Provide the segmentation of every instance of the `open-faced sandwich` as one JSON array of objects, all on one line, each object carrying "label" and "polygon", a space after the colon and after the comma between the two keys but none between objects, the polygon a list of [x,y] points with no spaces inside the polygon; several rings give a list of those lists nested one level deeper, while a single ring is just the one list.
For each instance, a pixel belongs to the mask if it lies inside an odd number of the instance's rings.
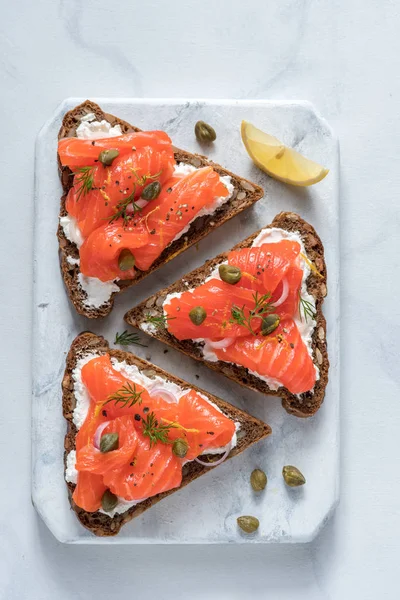
[{"label": "open-faced sandwich", "polygon": [[262,197],[264,192],[260,187],[232,173],[201,155],[190,153],[173,147],[169,136],[163,131],[143,131],[112,115],[104,113],[96,103],[87,101],[65,114],[59,134],[58,159],[63,190],[58,231],[62,272],[69,296],[78,312],[90,318],[103,317],[111,311],[115,295],[143,278]]},{"label": "open-faced sandwich", "polygon": [[96,535],[108,536],[117,534],[122,525],[149,508],[166,496],[173,493],[268,435],[271,431],[268,425],[226,402],[174,376],[128,352],[111,349],[105,339],[90,333],[83,333],[75,339],[68,354],[66,369],[62,383],[63,399],[63,413],[68,425],[65,441],[65,474],[72,507],[81,523]]},{"label": "open-faced sandwich", "polygon": [[127,322],[244,385],[263,393],[280,396],[287,411],[301,417],[307,417],[315,413],[323,401],[328,378],[329,365],[326,340],[326,322],[322,312],[322,304],[327,293],[326,274],[323,245],[314,228],[294,213],[281,213],[273,220],[272,224],[255,233],[226,253],[220,255],[129,311],[125,316]]}]

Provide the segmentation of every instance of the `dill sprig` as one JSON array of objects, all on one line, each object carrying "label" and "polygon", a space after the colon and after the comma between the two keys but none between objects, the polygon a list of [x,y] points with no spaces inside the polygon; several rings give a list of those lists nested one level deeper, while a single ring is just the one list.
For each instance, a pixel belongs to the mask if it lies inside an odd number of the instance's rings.
[{"label": "dill sprig", "polygon": [[308,322],[308,318],[311,318],[311,320],[315,319],[316,315],[315,307],[314,307],[313,303],[307,300],[301,296],[300,291],[299,293],[299,315],[302,322],[303,318],[301,312],[302,310],[305,322]]},{"label": "dill sprig", "polygon": [[114,393],[110,395],[104,403],[104,405],[114,401],[116,407],[121,403],[123,408],[129,408],[136,404],[141,405],[142,401],[142,397],[141,397],[143,390],[137,393],[135,382],[133,385],[129,382]]},{"label": "dill sprig", "polygon": [[256,335],[252,327],[252,320],[255,318],[261,318],[265,315],[274,312],[274,307],[270,302],[271,296],[271,292],[261,295],[257,291],[253,296],[255,305],[253,309],[249,309],[247,315],[245,305],[241,308],[236,305],[232,305],[230,323],[241,325],[247,328],[252,334]]},{"label": "dill sprig", "polygon": [[[136,213],[141,211],[141,208],[135,203],[134,199],[136,188],[136,184],[134,184],[133,190],[131,194],[126,198],[117,203],[115,209],[116,209],[111,218],[107,217],[109,219],[109,223],[111,224],[120,218],[123,218],[124,227],[128,225],[130,220]],[[131,203],[133,207],[133,212],[128,214],[127,209]]]},{"label": "dill sprig", "polygon": [[170,317],[163,314],[159,316],[153,316],[149,314],[151,313],[147,313],[145,317],[146,322],[154,325],[155,327],[160,328],[166,328],[167,323],[168,321],[177,318],[175,317]]},{"label": "dill sprig", "polygon": [[153,175],[148,174],[143,175],[140,177],[137,173],[135,168],[131,168],[131,172],[136,176],[137,182],[139,186],[143,186],[146,182],[148,180],[153,180],[160,176],[162,172],[162,170],[161,170],[157,173]]},{"label": "dill sprig", "polygon": [[176,423],[163,424],[159,423],[154,412],[152,412],[147,415],[145,420],[142,416],[143,430],[143,435],[149,437],[150,441],[150,448],[159,442],[166,444],[171,442],[168,437],[168,434],[171,428],[176,428]]},{"label": "dill sprig", "polygon": [[94,179],[94,167],[80,167],[74,175],[74,184],[78,184],[80,186],[77,190],[77,196],[76,200],[78,201],[82,195],[86,195],[93,187]]},{"label": "dill sprig", "polygon": [[147,347],[147,346],[141,343],[139,335],[135,333],[129,333],[126,329],[124,332],[120,334],[117,331],[114,343],[118,345],[128,346],[129,345],[137,345],[145,347]]}]

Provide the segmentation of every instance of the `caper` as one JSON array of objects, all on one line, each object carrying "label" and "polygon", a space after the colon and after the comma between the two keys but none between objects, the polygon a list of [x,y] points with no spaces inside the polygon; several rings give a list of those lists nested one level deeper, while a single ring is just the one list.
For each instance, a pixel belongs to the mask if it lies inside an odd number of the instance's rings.
[{"label": "caper", "polygon": [[141,196],[144,200],[148,201],[156,199],[159,195],[161,191],[161,185],[159,181],[155,181],[151,183],[150,183],[144,187]]},{"label": "caper", "polygon": [[101,504],[104,511],[109,512],[113,510],[116,506],[118,504],[118,500],[117,496],[112,493],[108,488],[104,493],[101,500]]},{"label": "caper", "polygon": [[197,306],[192,309],[189,313],[189,317],[193,324],[194,324],[198,326],[202,324],[205,319],[207,315],[206,311],[203,307],[199,306]]},{"label": "caper", "polygon": [[115,158],[119,157],[119,151],[116,149],[109,149],[107,150],[103,150],[99,155],[98,159],[103,165],[104,166],[111,166]]},{"label": "caper", "polygon": [[231,265],[225,264],[219,265],[219,273],[221,280],[229,284],[233,285],[237,284],[240,280],[242,275],[240,268]]},{"label": "caper", "polygon": [[286,484],[291,487],[297,487],[305,484],[306,480],[302,473],[295,466],[287,465],[289,466],[284,466],[282,470],[282,474]]},{"label": "caper", "polygon": [[258,529],[259,525],[259,521],[256,517],[250,516],[242,516],[237,518],[237,522],[240,528],[246,533],[253,533]]},{"label": "caper", "polygon": [[252,471],[250,478],[250,482],[252,487],[254,491],[263,491],[267,484],[267,477],[263,470],[257,469],[256,469]]},{"label": "caper", "polygon": [[207,143],[215,141],[216,137],[216,133],[214,129],[209,125],[203,121],[198,121],[195,126],[195,133],[197,140],[203,143]]},{"label": "caper", "polygon": [[265,336],[271,333],[278,327],[280,322],[280,318],[279,315],[275,314],[270,314],[264,317],[263,317],[261,325],[261,332],[263,336]]},{"label": "caper", "polygon": [[100,451],[103,453],[109,452],[118,449],[119,445],[119,437],[118,433],[109,433],[102,436],[101,435],[100,444]]},{"label": "caper", "polygon": [[186,456],[189,447],[187,442],[183,439],[179,438],[174,441],[172,448],[173,453],[180,458],[184,458]]},{"label": "caper", "polygon": [[126,271],[133,268],[135,264],[135,259],[133,255],[129,249],[123,249],[119,255],[118,261],[119,269],[123,271]]}]

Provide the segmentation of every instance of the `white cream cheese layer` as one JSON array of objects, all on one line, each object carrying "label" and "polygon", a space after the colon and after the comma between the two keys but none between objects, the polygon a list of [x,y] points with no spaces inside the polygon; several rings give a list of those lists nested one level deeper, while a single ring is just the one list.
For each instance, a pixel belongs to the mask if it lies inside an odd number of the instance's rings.
[{"label": "white cream cheese layer", "polygon": [[70,241],[76,244],[77,247],[80,248],[84,240],[75,218],[68,214],[64,216],[61,216],[59,221],[62,228],[64,232],[65,237]]},{"label": "white cream cheese layer", "polygon": [[81,272],[78,275],[78,280],[81,287],[85,292],[87,297],[83,302],[89,308],[98,308],[107,303],[114,292],[119,292],[120,288],[116,285],[115,280],[104,282],[97,278],[84,276]]},{"label": "white cream cheese layer", "polygon": [[[178,239],[188,231],[192,222],[199,217],[212,214],[226,202],[229,200],[233,193],[234,187],[231,182],[231,176],[220,176],[220,181],[224,184],[228,191],[228,195],[223,197],[216,197],[213,202],[213,203],[206,207],[203,207],[176,236],[171,243],[172,243]],[[192,165],[184,163],[178,163],[174,169],[174,175],[177,174],[187,175],[197,170],[197,168]]]},{"label": "white cream cheese layer", "polygon": [[[184,388],[171,381],[165,379],[158,376],[151,378],[143,374],[136,365],[130,365],[124,361],[120,362],[113,358],[111,360],[114,369],[118,371],[125,377],[146,388],[150,395],[152,391],[156,389],[171,393],[175,397],[177,402],[184,395],[190,391],[190,387]],[[73,413],[73,421],[79,431],[87,416],[90,405],[90,398],[87,390],[82,380],[82,370],[83,366],[99,355],[95,354],[89,354],[77,361],[76,366],[72,373],[74,385],[74,395],[76,403]],[[75,467],[76,459],[76,451],[72,450],[67,456],[65,478],[67,482],[77,483],[78,473]],[[145,498],[134,501],[127,501],[122,498],[118,498],[118,503],[112,511],[106,512],[101,509],[99,511],[112,517],[116,514],[120,514],[127,511],[128,509],[146,499]],[[229,445],[206,451],[202,454],[220,454],[225,452],[229,447],[234,448],[237,444],[237,432],[240,427],[240,423],[235,423],[236,430]],[[214,407],[217,411],[222,412],[206,395],[200,394],[202,398]]]},{"label": "white cream cheese layer", "polygon": [[[108,302],[112,293],[119,290],[114,281],[103,282],[96,278],[90,278],[83,275],[79,277],[79,283],[85,292],[87,297],[84,303],[88,308],[98,308]],[[77,137],[83,139],[100,139],[106,137],[113,137],[123,135],[119,125],[112,127],[106,120],[98,121],[93,113],[89,113],[81,118],[81,122],[76,131]],[[172,241],[171,244],[178,239],[188,231],[192,222],[198,217],[205,215],[212,214],[231,197],[234,189],[229,176],[219,177],[228,190],[228,196],[224,197],[217,197],[212,204],[200,210],[193,218],[186,227],[179,232]],[[69,215],[60,217],[60,223],[63,229],[65,237],[80,248],[84,240],[75,218]],[[174,169],[174,174],[186,175],[196,170],[196,167],[185,163],[178,163]]]},{"label": "white cream cheese layer", "polygon": [[[259,234],[252,243],[252,247],[258,247],[265,243],[277,243],[285,239],[298,242],[301,248],[301,253],[306,256],[304,245],[301,236],[299,232],[291,232],[278,228],[264,228]],[[302,319],[298,313],[294,318],[295,323],[311,357],[312,357],[312,336],[317,322],[312,318]],[[308,263],[300,256],[300,266],[303,270],[303,274],[301,288],[301,295],[303,299],[309,302],[315,309],[315,298],[307,292],[307,279],[310,273],[310,268]],[[198,338],[193,341],[203,344],[202,351],[204,359],[211,362],[216,362],[219,360],[213,349],[205,339]],[[262,376],[255,372],[248,370],[251,374],[266,382],[268,386],[272,390],[277,390],[281,384],[278,380]],[[179,298],[183,292],[169,294],[164,301],[163,308],[174,298]],[[213,278],[220,279],[218,265],[205,281],[207,281]],[[319,368],[314,364],[317,381],[319,378]],[[145,326],[140,326],[144,330]],[[187,291],[191,291],[195,288],[193,288]],[[165,309],[164,314],[166,315]]]},{"label": "white cream cheese layer", "polygon": [[122,135],[122,131],[119,124],[112,126],[107,120],[97,121],[94,113],[89,113],[81,118],[81,122],[76,131],[77,137],[83,139],[100,139],[106,137],[116,137]]}]

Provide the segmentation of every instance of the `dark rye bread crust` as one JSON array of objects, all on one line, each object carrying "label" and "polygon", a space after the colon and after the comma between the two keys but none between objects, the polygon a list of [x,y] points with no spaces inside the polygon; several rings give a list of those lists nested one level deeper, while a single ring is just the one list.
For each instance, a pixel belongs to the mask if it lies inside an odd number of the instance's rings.
[{"label": "dark rye bread crust", "polygon": [[[326,321],[322,312],[322,305],[327,292],[327,275],[323,245],[314,228],[295,213],[283,212],[276,216],[269,227],[276,227],[286,230],[300,233],[308,258],[314,263],[322,277],[318,277],[312,271],[307,280],[307,290],[316,300],[316,325],[312,338],[313,357],[314,363],[318,365],[320,377],[312,391],[297,395],[291,394],[286,388],[282,387],[275,391],[270,389],[264,381],[248,372],[247,368],[222,361],[212,362],[205,360],[202,354],[201,345],[190,340],[179,341],[165,329],[160,329],[150,335],[175,348],[197,360],[201,361],[214,370],[220,372],[240,384],[265,394],[281,397],[283,407],[290,413],[300,417],[308,417],[316,413],[323,401],[328,380],[329,361],[327,352],[326,331]],[[146,321],[146,313],[162,315],[162,303],[167,295],[174,292],[183,292],[204,282],[216,266],[227,259],[227,253],[223,253],[208,261],[201,267],[189,273],[181,280],[160,291],[126,313],[125,319],[128,324],[139,328]],[[249,247],[260,232],[260,230],[236,245],[233,250]]]},{"label": "dark rye bread crust", "polygon": [[[242,452],[271,433],[271,428],[263,422],[217,397],[199,388],[128,352],[110,349],[108,342],[104,338],[88,332],[84,332],[76,337],[72,344],[66,360],[66,367],[62,383],[62,393],[63,415],[67,422],[67,432],[65,438],[64,468],[66,468],[66,458],[68,453],[75,448],[76,427],[73,422],[73,413],[75,402],[72,373],[79,358],[92,353],[104,354],[108,353],[119,361],[125,361],[129,364],[135,365],[149,377],[157,375],[175,383],[182,387],[198,391],[205,395],[222,410],[224,414],[235,421],[240,422],[237,445],[230,453],[227,460]],[[71,506],[82,525],[98,536],[111,536],[116,535],[124,524],[136,517],[168,495],[172,494],[215,467],[205,467],[195,462],[190,462],[183,466],[183,477],[181,487],[159,494],[132,507],[126,512],[120,515],[116,515],[112,518],[100,512],[90,513],[78,507],[73,501],[72,496],[75,486],[72,482],[67,484]]]},{"label": "dark rye bread crust", "polygon": [[[256,184],[238,176],[203,156],[175,148],[175,161],[191,164],[196,167],[210,166],[222,176],[229,175],[235,188],[231,199],[211,215],[199,217],[193,221],[187,233],[167,247],[147,271],[138,271],[134,280],[126,280],[117,283],[122,291],[135,284],[191,246],[197,243],[215,228],[219,226],[259,200],[264,194],[263,189]],[[67,256],[74,258],[80,258],[77,246],[66,238],[62,228],[59,224],[57,234],[59,241],[61,269],[68,294],[78,313],[90,318],[106,317],[112,309],[115,296],[118,292],[114,292],[107,303],[96,309],[85,306],[86,295],[79,284],[78,277],[80,270],[78,265],[71,265],[67,260]],[[107,120],[113,126],[120,124],[123,133],[141,130],[115,116],[103,112],[99,106],[93,102],[87,100],[65,114],[57,139],[75,136],[81,117],[88,113],[94,113],[97,120]],[[62,167],[58,160],[61,181],[63,189],[63,195],[61,199],[60,216],[66,216],[65,202],[67,195],[73,181],[70,168]]]}]

